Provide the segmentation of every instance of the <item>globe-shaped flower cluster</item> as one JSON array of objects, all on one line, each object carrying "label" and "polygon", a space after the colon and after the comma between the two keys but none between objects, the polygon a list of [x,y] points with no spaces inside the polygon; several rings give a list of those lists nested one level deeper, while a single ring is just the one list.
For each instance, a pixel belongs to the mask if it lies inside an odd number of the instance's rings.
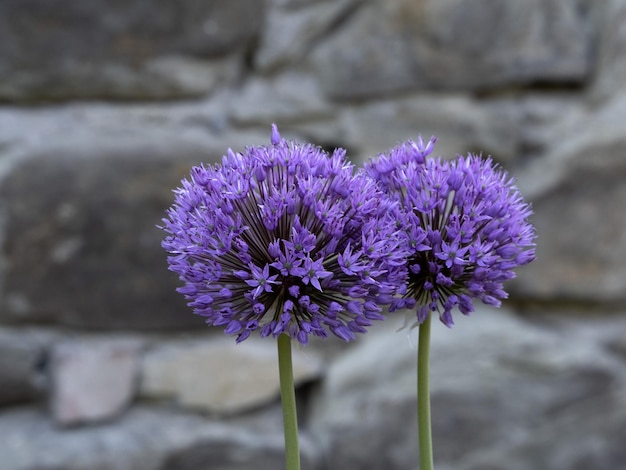
[{"label": "globe-shaped flower cluster", "polygon": [[535,256],[535,231],[528,219],[531,211],[511,179],[491,160],[472,155],[449,160],[426,158],[433,150],[435,138],[425,143],[421,138],[416,142],[408,141],[366,163],[366,172],[378,181],[388,195],[402,207],[402,215],[397,221],[398,228],[404,231],[410,253],[407,263],[409,275],[404,294],[394,302],[390,310],[416,308],[417,324],[423,322],[430,313],[438,313],[442,322],[448,326],[453,326],[452,310],[457,307],[465,315],[473,311],[473,299],[479,299],[486,304],[497,306],[508,296],[503,287],[503,282],[516,276],[513,269],[532,261]]},{"label": "globe-shaped flower cluster", "polygon": [[223,326],[226,333],[237,335],[237,341],[245,340],[255,330],[263,337],[285,333],[303,344],[307,344],[310,335],[325,337],[330,332],[345,340],[354,339],[356,333],[364,333],[373,320],[382,320],[382,306],[390,304],[395,293],[405,288],[407,250],[395,221],[400,217],[398,205],[383,194],[376,182],[362,173],[355,174],[353,166],[345,161],[344,151],[337,150],[330,156],[319,147],[283,140],[274,125],[270,146],[249,147],[242,153],[228,152],[221,165],[193,167],[190,175],[175,192],[175,201],[161,227],[168,233],[162,245],[169,253],[169,266],[185,284],[178,290],[184,294],[196,314],[203,316],[210,325]]}]

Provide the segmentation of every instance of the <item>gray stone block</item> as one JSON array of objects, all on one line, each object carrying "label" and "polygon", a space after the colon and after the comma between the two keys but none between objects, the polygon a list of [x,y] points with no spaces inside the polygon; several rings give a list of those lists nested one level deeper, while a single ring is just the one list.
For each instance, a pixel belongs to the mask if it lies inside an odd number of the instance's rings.
[{"label": "gray stone block", "polygon": [[530,265],[519,270],[518,277],[511,285],[514,293],[533,299],[573,304],[582,303],[580,307],[587,307],[595,303],[626,305],[626,216],[623,209],[626,205],[626,188],[623,183],[626,172],[626,138],[623,124],[626,120],[626,95],[618,95],[604,107],[576,115],[561,127],[559,137],[553,141],[547,152],[518,174],[520,188],[532,205],[535,213],[533,217],[538,236],[537,260]]},{"label": "gray stone block", "polygon": [[46,322],[80,328],[113,329],[167,329],[204,328],[203,320],[189,312],[182,295],[174,291],[179,284],[175,275],[167,270],[166,252],[160,246],[164,233],[156,227],[173,201],[173,191],[194,164],[218,162],[230,146],[241,150],[245,145],[269,141],[268,127],[263,133],[220,133],[209,126],[220,117],[217,110],[199,105],[143,106],[76,105],[15,112],[0,112],[0,125],[9,143],[0,164],[0,225],[3,241],[0,251],[3,294],[0,298],[0,322]]},{"label": "gray stone block", "polygon": [[[161,343],[146,354],[142,366],[140,393],[145,398],[152,399],[159,398],[174,399],[180,407],[219,414],[237,414],[278,401],[280,394],[276,342],[270,338],[250,338],[237,346],[231,338],[220,337],[211,339],[170,341]],[[293,353],[293,373],[296,386],[319,379],[322,372],[322,364],[319,357],[313,352],[305,352],[295,349]]]},{"label": "gray stone block", "polygon": [[353,16],[341,30],[325,39],[314,52],[314,62],[328,95],[342,99],[358,99],[419,89],[460,90],[481,90],[542,82],[584,83],[591,77],[594,37],[596,26],[595,4],[587,0],[573,2],[566,0],[527,0],[512,2],[505,0],[392,1],[371,0]]},{"label": "gray stone block", "polygon": [[[626,423],[623,404],[625,371],[622,361],[610,356],[605,348],[626,328],[625,317],[577,321],[556,318],[548,325],[515,318],[509,311],[479,308],[470,318],[460,318],[452,330],[433,322],[431,348],[431,397],[434,451],[436,466],[448,469],[545,469],[584,468],[582,462],[601,462],[601,469],[619,468],[624,448],[619,438]],[[311,418],[312,434],[319,439],[335,468],[413,469],[418,458],[416,398],[417,335],[396,330],[403,320],[397,317],[371,330],[362,342],[331,364],[319,394],[314,397]],[[588,418],[592,422],[590,432],[585,431]]]},{"label": "gray stone block", "polygon": [[139,357],[141,342],[125,338],[105,338],[68,341],[55,345],[51,352],[50,365],[51,388],[50,407],[55,423],[66,426],[110,420],[119,416],[130,404],[134,398],[139,372]]},{"label": "gray stone block", "polygon": [[189,314],[182,298],[175,291],[176,277],[168,272],[164,253],[160,246],[162,235],[155,225],[159,223],[168,202],[170,191],[193,161],[156,155],[147,142],[144,146],[109,152],[97,148],[81,149],[90,153],[48,150],[21,161],[4,181],[0,190],[6,209],[6,231],[4,247],[6,261],[2,317],[17,321],[49,321],[76,327],[115,328],[164,328],[201,325],[202,321]]},{"label": "gray stone block", "polygon": [[0,329],[0,406],[15,404],[37,400],[42,397],[47,387],[46,368],[48,357],[48,350],[55,338],[54,334],[41,330],[27,330],[19,328],[4,328]]},{"label": "gray stone block", "polygon": [[211,91],[224,72],[219,63],[211,63],[209,59],[231,53],[238,55],[259,33],[263,20],[264,2],[255,0],[217,0],[209,1],[187,0],[176,2],[147,2],[136,0],[113,4],[103,0],[89,1],[71,0],[58,4],[40,0],[10,1],[0,2],[0,101],[20,101],[31,102],[53,100],[106,98],[121,99],[168,99],[202,95]]},{"label": "gray stone block", "polygon": [[[262,431],[250,432],[245,425],[234,425],[218,422],[202,417],[154,408],[133,409],[120,420],[96,426],[67,429],[57,429],[43,414],[31,409],[13,410],[0,415],[0,453],[3,470],[187,470],[212,469],[235,470],[275,470],[284,465],[282,433]],[[302,470],[319,470],[319,453],[310,439],[302,436]]]}]

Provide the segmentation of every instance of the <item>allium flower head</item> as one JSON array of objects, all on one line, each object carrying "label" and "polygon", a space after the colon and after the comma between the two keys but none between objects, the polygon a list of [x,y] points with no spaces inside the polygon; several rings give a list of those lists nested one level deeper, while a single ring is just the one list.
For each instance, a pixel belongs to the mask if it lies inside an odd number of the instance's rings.
[{"label": "allium flower head", "polygon": [[531,211],[511,179],[491,160],[472,155],[449,161],[427,157],[433,150],[435,138],[426,143],[420,138],[417,142],[409,141],[366,163],[366,172],[378,180],[381,186],[403,209],[402,217],[396,222],[404,231],[411,254],[408,259],[409,277],[406,291],[401,298],[394,301],[390,311],[401,309],[416,309],[418,324],[423,322],[430,313],[438,313],[442,322],[449,327],[453,325],[452,310],[457,307],[464,315],[474,311],[473,299],[479,299],[486,304],[497,306],[508,296],[503,287],[503,282],[515,276],[513,269],[533,261],[535,254],[534,246],[535,230],[528,220]]},{"label": "allium flower head", "polygon": [[330,332],[345,340],[354,339],[354,333],[363,333],[373,320],[382,320],[381,306],[390,303],[398,285],[402,285],[406,276],[406,255],[394,222],[399,207],[378,189],[377,183],[362,173],[356,175],[340,149],[329,155],[316,146],[283,140],[274,125],[270,145],[247,148],[243,153],[228,152],[221,165],[193,167],[190,178],[182,180],[182,187],[175,191],[175,202],[168,211],[163,228],[168,234],[162,244],[168,252],[170,269],[179,275],[184,284],[178,291],[184,294],[196,314],[206,317],[206,324],[224,326],[226,333],[237,335],[237,341],[241,341],[257,330],[262,338],[286,333],[306,345],[310,334],[325,337]]}]

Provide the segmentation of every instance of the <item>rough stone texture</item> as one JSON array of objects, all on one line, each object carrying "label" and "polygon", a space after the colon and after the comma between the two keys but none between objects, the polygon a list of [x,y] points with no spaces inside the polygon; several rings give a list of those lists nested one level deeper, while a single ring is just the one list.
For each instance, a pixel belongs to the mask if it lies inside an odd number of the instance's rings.
[{"label": "rough stone texture", "polygon": [[[273,432],[249,432],[245,426],[220,423],[197,416],[146,407],[132,410],[119,421],[94,427],[59,430],[44,416],[39,412],[28,409],[14,410],[0,415],[0,453],[3,470],[196,470],[202,469],[239,470],[249,469],[262,470],[275,470],[284,464],[282,434]],[[318,468],[316,449],[304,434],[302,440],[302,468],[309,470]]]},{"label": "rough stone texture", "polygon": [[123,339],[101,339],[97,340],[69,341],[55,345],[52,351],[50,368],[52,391],[50,407],[54,420],[61,425],[71,425],[108,420],[117,416],[126,409],[134,395],[138,373],[140,344],[137,340]]},{"label": "rough stone texture", "polygon": [[256,0],[214,0],[210,1],[186,0],[179,2],[146,2],[139,0],[113,3],[101,0],[90,1],[72,0],[64,2],[62,9],[44,0],[10,0],[0,3],[0,101],[31,101],[74,98],[168,98],[198,95],[210,91],[222,73],[219,62],[208,63],[206,59],[246,47],[258,34],[263,21],[264,2]]},{"label": "rough stone texture", "polygon": [[481,152],[487,155],[493,155],[497,161],[510,161],[516,156],[520,143],[520,123],[521,113],[505,101],[479,104],[474,100],[464,95],[442,97],[426,96],[381,101],[348,108],[344,113],[345,138],[349,149],[356,150],[361,157],[372,156],[385,151],[400,142],[409,139],[416,139],[420,133],[425,140],[434,134],[438,139],[434,154],[453,158],[457,154],[465,155],[469,152]]},{"label": "rough stone texture", "polygon": [[[223,434],[218,437],[188,447],[168,457],[161,470],[194,470],[201,469],[212,470],[219,461],[219,470],[248,470],[252,468],[262,470],[274,470],[284,467],[284,445],[282,433],[269,436],[264,432],[258,433],[244,433],[240,431],[241,435],[232,437],[233,431],[228,434]],[[311,446],[304,440],[301,450],[301,468],[305,470],[321,469],[316,448]]]},{"label": "rough stone texture", "polygon": [[519,272],[519,277],[513,285],[516,292],[532,298],[556,301],[626,303],[626,221],[623,208],[626,204],[626,188],[623,183],[626,172],[626,138],[623,128],[626,111],[626,94],[604,107],[570,121],[568,127],[547,154],[528,168],[525,173],[520,173],[520,187],[533,203],[535,213],[534,220],[540,241],[537,261]]},{"label": "rough stone texture", "polygon": [[602,3],[603,7],[599,21],[600,28],[597,71],[590,89],[591,96],[595,102],[604,102],[610,99],[612,95],[624,91],[626,83],[626,0],[609,0]]},{"label": "rough stone texture", "polygon": [[324,98],[317,83],[312,76],[298,72],[279,75],[270,79],[252,79],[248,81],[241,91],[232,101],[230,117],[233,123],[244,126],[255,125],[264,126],[271,122],[276,122],[281,130],[299,122],[332,118],[334,114],[334,109]]},{"label": "rough stone texture", "polygon": [[[460,319],[451,331],[436,323],[433,327],[431,370],[433,436],[437,463],[447,469],[488,469],[577,468],[562,463],[592,462],[606,449],[605,468],[619,468],[623,451],[621,441],[611,434],[625,424],[626,414],[613,412],[622,400],[626,384],[623,362],[606,352],[606,344],[621,334],[626,325],[624,318],[566,323],[555,319],[551,325],[519,320],[505,310],[495,311],[480,309],[468,319]],[[368,334],[356,347],[332,364],[310,415],[314,434],[321,440],[335,468],[374,468],[397,469],[416,468],[416,350],[405,338],[406,333],[394,331],[400,323],[399,318]],[[594,412],[593,433],[584,433],[585,421]],[[363,452],[363,443],[367,443],[368,452]],[[537,451],[524,453],[524,448]]]},{"label": "rough stone texture", "polygon": [[173,292],[175,277],[166,272],[154,275],[166,268],[159,244],[161,235],[155,226],[160,220],[169,198],[168,193],[195,159],[178,160],[159,155],[147,143],[140,148],[109,150],[99,147],[93,149],[98,155],[85,155],[52,149],[23,161],[13,169],[2,186],[3,201],[8,204],[5,249],[8,266],[5,281],[4,314],[15,320],[52,320],[66,325],[105,328],[133,327],[158,328],[175,327],[203,323],[186,314],[184,302]]},{"label": "rough stone texture", "polygon": [[[3,208],[4,241],[2,249],[5,267],[0,317],[9,321],[48,321],[77,327],[150,329],[202,327],[203,321],[190,313],[181,296],[174,291],[178,283],[174,275],[166,270],[165,254],[160,245],[163,235],[157,227],[172,199],[172,191],[194,163],[217,161],[230,144],[242,149],[243,142],[268,141],[268,132],[227,137],[216,135],[208,128],[215,121],[201,112],[189,112],[185,109],[152,108],[122,109],[103,106],[99,108],[77,106],[59,109],[49,108],[35,112],[6,113],[5,139],[9,142],[5,158],[0,165],[0,198]],[[18,132],[27,127],[30,133]]]},{"label": "rough stone texture", "polygon": [[438,89],[481,89],[539,82],[563,81],[579,84],[590,75],[594,27],[593,3],[587,0],[572,1],[560,0],[528,0],[513,2],[502,0],[487,0],[475,1],[459,0],[414,2],[410,0],[370,0],[341,31],[326,40],[315,52],[315,60],[326,91],[336,98],[360,98],[421,88]]},{"label": "rough stone texture", "polygon": [[[576,417],[560,416],[548,426],[540,426],[535,432],[535,437],[512,448],[499,449],[474,458],[464,464],[464,469],[473,470],[494,470],[506,465],[507,470],[533,470],[537,469],[556,470],[568,469],[579,470],[590,468],[601,470],[613,470],[622,466],[626,460],[626,451],[623,445],[626,435],[626,404],[622,397],[611,396],[607,403],[600,398],[580,406]],[[555,435],[561,436],[559,440],[564,444],[554,447],[553,440]]]},{"label": "rough stone texture", "polygon": [[40,397],[46,388],[45,369],[47,358],[47,350],[54,340],[56,335],[43,330],[0,328],[0,405],[4,406],[10,404],[32,401]]},{"label": "rough stone texture", "polygon": [[567,127],[567,123],[584,116],[587,111],[578,93],[566,92],[555,93],[545,92],[537,92],[528,94],[513,100],[506,100],[508,106],[520,115],[517,122],[519,137],[519,146],[514,160],[519,160],[520,154],[524,157],[531,157],[543,156],[547,150],[557,144],[563,133],[563,126]]},{"label": "rough stone texture", "polygon": [[287,64],[300,62],[309,52],[313,45],[332,29],[334,25],[351,12],[363,0],[318,0],[299,2],[286,2],[282,0],[270,0],[269,6],[258,50],[255,55],[255,67],[261,71],[266,72]]},{"label": "rough stone texture", "polygon": [[[148,398],[173,398],[181,407],[203,410],[221,414],[239,413],[279,399],[278,367],[275,341],[251,338],[236,346],[232,339],[218,338],[201,340],[175,342],[156,348],[146,355],[142,369],[141,395]],[[316,379],[320,377],[322,366],[320,359],[312,352],[295,350],[293,355],[294,379],[296,385]]]}]

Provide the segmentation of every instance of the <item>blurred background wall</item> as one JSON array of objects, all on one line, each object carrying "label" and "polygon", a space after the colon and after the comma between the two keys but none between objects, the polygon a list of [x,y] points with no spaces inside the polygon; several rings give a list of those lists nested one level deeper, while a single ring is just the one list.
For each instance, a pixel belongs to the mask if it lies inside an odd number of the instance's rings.
[{"label": "blurred background wall", "polygon": [[[219,161],[227,149],[269,142],[270,124],[276,122],[284,136],[309,141],[327,148],[344,147],[356,163],[407,138],[438,136],[435,153],[444,156],[474,152],[490,155],[516,177],[521,190],[534,206],[539,258],[508,285],[512,297],[500,311],[482,309],[450,331],[437,324],[433,341],[433,412],[436,462],[441,470],[626,469],[626,141],[626,0],[125,0],[1,0],[0,5],[0,468],[4,470],[282,469],[282,436],[273,341],[248,341],[240,345],[205,327],[174,290],[178,281],[167,270],[158,224],[177,184],[194,163]],[[394,331],[403,323],[399,316],[349,347],[332,340],[313,344],[296,355],[304,469],[416,469],[414,338]]]}]

